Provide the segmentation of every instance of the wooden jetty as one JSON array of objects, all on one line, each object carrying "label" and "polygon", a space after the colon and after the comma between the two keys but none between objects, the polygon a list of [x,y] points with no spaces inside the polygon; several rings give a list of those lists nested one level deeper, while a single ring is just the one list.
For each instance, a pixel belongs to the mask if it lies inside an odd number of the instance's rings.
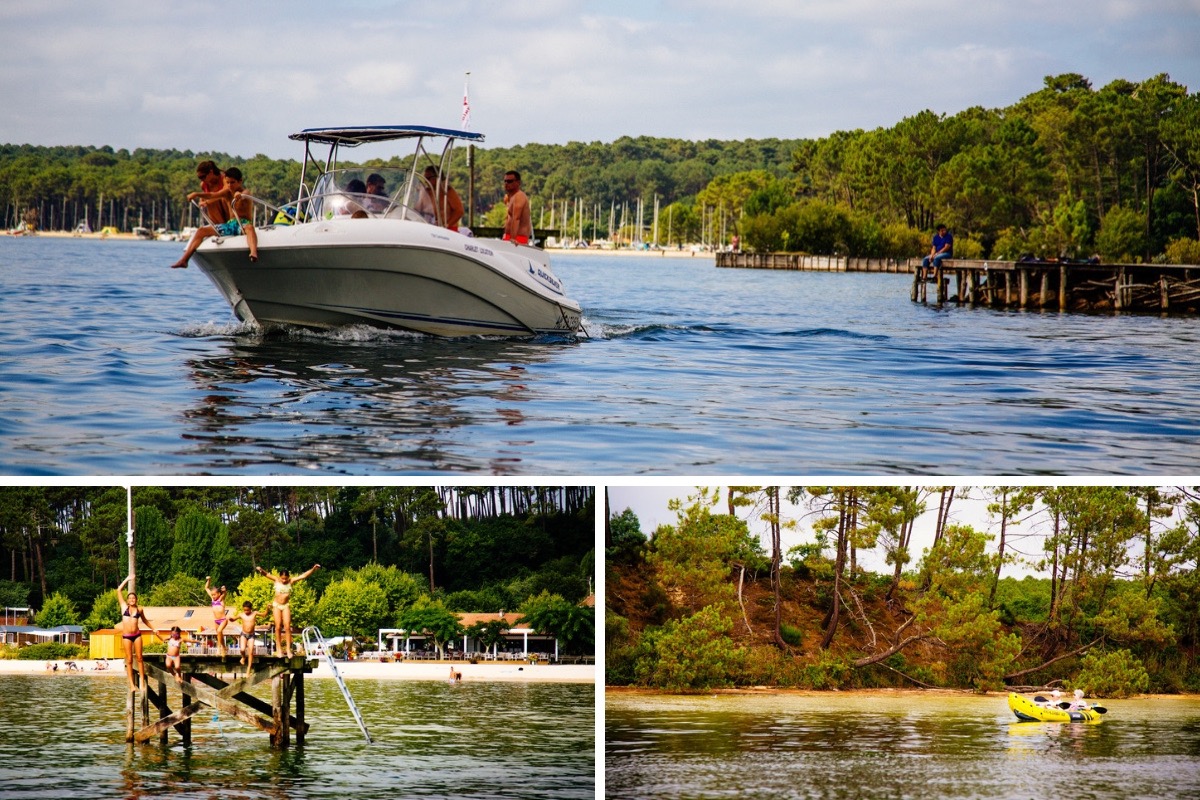
[{"label": "wooden jetty", "polygon": [[929,303],[929,285],[934,285],[934,303],[1025,309],[1057,309],[1061,311],[1133,311],[1194,314],[1200,312],[1200,267],[1192,265],[1078,263],[1037,261],[1021,262],[947,259],[938,267],[915,266],[911,297],[912,302]]},{"label": "wooden jetty", "polygon": [[715,255],[715,265],[720,268],[773,269],[780,270],[840,272],[908,273],[912,270],[908,262],[894,259],[812,255],[799,253],[754,253],[738,251],[717,251]]},{"label": "wooden jetty", "polygon": [[[178,684],[174,676],[165,671],[165,654],[146,654],[144,658],[148,685],[128,694],[126,708],[126,742],[146,743],[156,738],[165,745],[170,727],[175,728],[185,744],[191,743],[191,720],[195,715],[209,709],[229,719],[237,719],[268,733],[273,748],[287,748],[294,730],[296,743],[302,744],[310,726],[304,720],[304,675],[313,671],[318,663],[303,656],[284,657],[256,655],[249,677],[236,656],[202,655],[184,655],[182,659],[183,684]],[[249,693],[251,687],[270,681],[271,702],[266,702]],[[179,709],[170,708],[168,690],[179,689]],[[239,676],[227,682],[224,677],[231,674]]]},{"label": "wooden jetty", "polygon": [[724,251],[715,253],[716,267],[835,272],[914,273],[911,298],[915,302],[1008,308],[1095,312],[1110,311],[1132,311],[1183,314],[1200,314],[1200,265],[1075,263],[1052,261],[1008,261],[947,259],[937,267],[922,267],[917,259],[904,260],[810,255],[795,253],[755,253]]}]

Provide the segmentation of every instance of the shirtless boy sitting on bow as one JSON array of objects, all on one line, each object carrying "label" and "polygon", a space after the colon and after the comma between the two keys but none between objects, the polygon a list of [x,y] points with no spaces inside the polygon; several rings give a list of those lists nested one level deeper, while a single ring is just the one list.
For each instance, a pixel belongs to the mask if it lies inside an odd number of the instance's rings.
[{"label": "shirtless boy sitting on bow", "polygon": [[258,259],[257,244],[257,236],[251,220],[253,213],[253,201],[242,193],[244,187],[242,174],[239,168],[231,167],[225,170],[224,187],[217,192],[192,192],[187,195],[188,201],[199,200],[209,202],[216,200],[223,200],[231,204],[234,214],[234,218],[218,225],[207,225],[200,227],[192,237],[182,257],[171,268],[186,268],[191,257],[204,239],[215,236],[230,237],[245,234],[249,248],[249,260],[255,263]]}]

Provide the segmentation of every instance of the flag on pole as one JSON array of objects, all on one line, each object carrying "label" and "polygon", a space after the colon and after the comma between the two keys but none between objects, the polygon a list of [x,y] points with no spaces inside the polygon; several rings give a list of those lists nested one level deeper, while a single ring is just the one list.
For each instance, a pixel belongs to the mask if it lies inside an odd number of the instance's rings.
[{"label": "flag on pole", "polygon": [[470,110],[468,85],[469,81],[469,72],[467,72],[464,84],[463,107],[462,105],[461,126],[461,130],[468,130],[470,123]]}]

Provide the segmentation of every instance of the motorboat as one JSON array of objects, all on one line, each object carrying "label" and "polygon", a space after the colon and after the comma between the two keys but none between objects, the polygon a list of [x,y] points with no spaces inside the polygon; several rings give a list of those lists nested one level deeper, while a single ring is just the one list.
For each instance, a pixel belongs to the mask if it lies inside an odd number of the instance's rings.
[{"label": "motorboat", "polygon": [[1055,702],[1039,696],[1032,699],[1016,693],[1008,693],[1008,706],[1020,722],[1098,723],[1103,721],[1103,715],[1108,712],[1106,708],[1093,704],[1083,709],[1072,709],[1069,702]]},{"label": "motorboat", "polygon": [[[581,306],[567,296],[543,248],[492,238],[474,237],[468,230],[447,228],[448,195],[443,179],[427,180],[424,173],[432,165],[442,177],[449,173],[451,151],[456,142],[482,142],[480,133],[413,125],[305,129],[289,137],[304,144],[305,156],[297,200],[279,208],[256,198],[256,216],[264,212],[268,223],[256,226],[258,260],[252,263],[246,236],[212,237],[202,243],[192,258],[224,296],[239,319],[264,327],[291,326],[325,329],[354,325],[396,328],[437,336],[532,336],[544,334],[577,334],[581,329]],[[338,166],[341,149],[400,140],[415,146],[404,167]]]}]

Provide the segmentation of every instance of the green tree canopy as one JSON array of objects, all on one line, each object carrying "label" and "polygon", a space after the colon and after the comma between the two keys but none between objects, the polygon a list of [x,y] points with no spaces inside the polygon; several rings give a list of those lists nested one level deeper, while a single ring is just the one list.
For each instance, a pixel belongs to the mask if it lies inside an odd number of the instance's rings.
[{"label": "green tree canopy", "polygon": [[324,635],[349,635],[357,637],[371,637],[394,617],[389,612],[388,595],[379,585],[362,580],[342,579],[333,582],[327,586],[315,609],[315,618]]},{"label": "green tree canopy", "polygon": [[48,597],[42,608],[35,616],[35,621],[38,626],[50,628],[66,625],[77,625],[80,621],[73,602],[66,595],[57,592]]}]

